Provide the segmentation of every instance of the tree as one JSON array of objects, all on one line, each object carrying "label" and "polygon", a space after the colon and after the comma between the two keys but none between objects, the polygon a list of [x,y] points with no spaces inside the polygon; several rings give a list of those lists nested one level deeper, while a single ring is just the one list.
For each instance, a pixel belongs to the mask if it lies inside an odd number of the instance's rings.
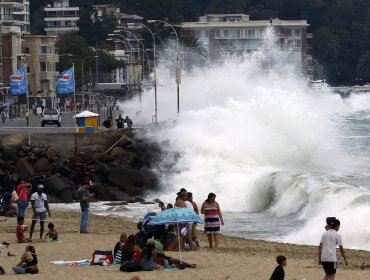
[{"label": "tree", "polygon": [[369,81],[370,79],[370,50],[368,50],[360,55],[359,60],[357,66],[357,77],[360,77],[361,79]]},{"label": "tree", "polygon": [[312,43],[312,48],[313,54],[323,62],[327,60],[329,60],[333,59],[337,56],[340,45],[335,35],[327,28],[321,28],[314,33],[314,35]]}]

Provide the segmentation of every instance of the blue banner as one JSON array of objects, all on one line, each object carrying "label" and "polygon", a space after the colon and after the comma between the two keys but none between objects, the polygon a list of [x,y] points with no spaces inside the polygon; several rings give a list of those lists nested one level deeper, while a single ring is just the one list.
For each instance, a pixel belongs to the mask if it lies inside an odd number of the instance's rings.
[{"label": "blue banner", "polygon": [[27,84],[26,67],[24,67],[19,69],[10,76],[10,95],[14,96],[16,95],[20,95],[27,94]]},{"label": "blue banner", "polygon": [[56,75],[56,93],[59,94],[73,94],[75,90],[75,85],[74,87],[75,82],[74,75],[74,67],[64,71],[58,75]]}]

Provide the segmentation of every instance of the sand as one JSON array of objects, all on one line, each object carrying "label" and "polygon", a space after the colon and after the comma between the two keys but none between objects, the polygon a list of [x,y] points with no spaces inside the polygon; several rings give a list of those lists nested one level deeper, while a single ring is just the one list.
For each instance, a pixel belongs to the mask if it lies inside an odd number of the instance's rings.
[{"label": "sand", "polygon": [[[189,279],[193,280],[220,279],[228,279],[232,280],[241,279],[268,279],[276,265],[275,257],[281,253],[288,257],[288,264],[285,269],[286,275],[285,279],[308,280],[322,279],[324,275],[322,268],[317,263],[317,247],[311,246],[287,244],[245,239],[225,236],[221,236],[220,246],[219,250],[211,250],[207,248],[207,242],[204,235],[198,232],[201,242],[201,251],[183,253],[184,261],[197,264],[197,268],[173,271],[161,271],[130,273],[120,272],[118,266],[103,267],[99,266],[89,267],[62,267],[48,263],[52,261],[65,260],[69,261],[90,258],[95,249],[106,250],[113,250],[115,244],[118,240],[121,233],[132,234],[136,233],[135,224],[122,218],[114,218],[91,215],[89,234],[79,234],[80,213],[72,212],[52,212],[52,217],[48,219],[60,227],[60,242],[49,243],[37,240],[39,229],[37,224],[34,236],[34,243],[39,259],[39,274],[23,276],[14,274],[11,267],[18,263],[26,244],[17,244],[15,234],[16,218],[10,218],[5,222],[0,222],[0,243],[4,241],[11,243],[8,249],[2,249],[0,256],[0,265],[4,267],[7,273],[6,279],[23,279],[27,278],[44,280],[51,279],[129,279],[137,274],[143,280],[156,279]],[[336,279],[370,279],[370,267],[364,270],[359,269],[360,262],[364,261],[370,264],[370,252],[353,250],[346,250],[349,266],[338,268]],[[178,252],[168,252],[169,256],[178,257]],[[9,251],[17,256],[13,257],[6,256]],[[30,223],[29,212],[26,218],[26,223]]]}]

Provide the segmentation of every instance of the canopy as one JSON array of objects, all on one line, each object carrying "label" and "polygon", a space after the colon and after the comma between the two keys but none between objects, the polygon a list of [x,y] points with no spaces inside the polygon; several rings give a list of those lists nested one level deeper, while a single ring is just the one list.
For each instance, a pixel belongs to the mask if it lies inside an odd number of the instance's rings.
[{"label": "canopy", "polygon": [[84,111],[76,115],[77,118],[81,118],[94,117],[99,116],[99,114],[91,112],[86,110],[87,111]]}]

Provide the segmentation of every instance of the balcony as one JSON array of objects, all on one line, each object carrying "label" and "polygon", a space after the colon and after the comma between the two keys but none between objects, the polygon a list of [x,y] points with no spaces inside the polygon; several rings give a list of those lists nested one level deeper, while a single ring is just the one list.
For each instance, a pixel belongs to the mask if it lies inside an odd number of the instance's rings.
[{"label": "balcony", "polygon": [[40,80],[54,80],[56,75],[56,72],[52,71],[48,72],[44,71],[40,71]]},{"label": "balcony", "polygon": [[23,22],[24,18],[22,15],[10,14],[0,14],[0,23],[12,23],[16,21],[21,22]]},{"label": "balcony", "polygon": [[4,7],[6,6],[16,8],[22,9],[24,4],[23,0],[0,0],[0,7]]}]

